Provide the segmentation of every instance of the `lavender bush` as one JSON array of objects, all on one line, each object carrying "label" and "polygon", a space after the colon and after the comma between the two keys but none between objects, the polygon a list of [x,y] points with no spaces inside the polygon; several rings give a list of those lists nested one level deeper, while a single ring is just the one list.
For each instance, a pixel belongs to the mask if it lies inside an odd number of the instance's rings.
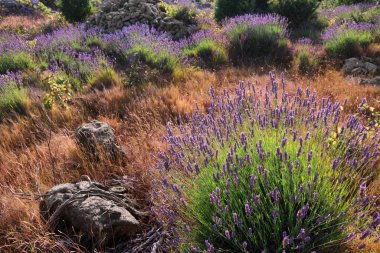
[{"label": "lavender bush", "polygon": [[256,58],[270,55],[286,46],[287,41],[286,37],[287,33],[287,23],[286,19],[275,14],[255,15],[249,14],[229,19],[225,24],[224,29],[229,40],[229,50],[230,58],[236,63],[247,62],[251,62]]},{"label": "lavender bush", "polygon": [[228,56],[226,48],[221,35],[216,34],[213,30],[200,30],[192,35],[184,44],[183,52],[188,55],[192,57],[196,57],[200,59],[203,66],[215,68],[219,67],[228,61]]},{"label": "lavender bush", "polygon": [[20,87],[20,79],[19,75],[14,73],[8,72],[9,73],[0,76],[0,121],[2,121],[2,118],[7,114],[13,111],[17,111],[19,113],[24,113],[28,102],[28,98],[26,90]]},{"label": "lavender bush", "polygon": [[326,9],[322,9],[321,11],[324,16],[330,20],[334,22],[338,22],[342,20],[347,20],[357,21],[355,22],[363,21],[364,17],[363,18],[363,13],[374,7],[374,4],[368,3],[356,3],[358,4],[346,5],[341,5],[334,8]]},{"label": "lavender bush", "polygon": [[172,73],[181,68],[182,63],[184,62],[185,56],[181,50],[182,47],[181,42],[174,41],[169,34],[160,32],[153,28],[152,28],[145,24],[136,24],[131,26],[130,26],[123,29],[122,34],[129,42],[129,47],[123,50],[124,57],[131,59],[135,57],[140,58],[147,64],[157,69],[162,70],[165,72]]},{"label": "lavender bush", "polygon": [[284,78],[279,84],[271,73],[270,78],[271,85],[262,90],[253,84],[240,83],[233,94],[225,90],[222,96],[217,96],[211,88],[212,101],[206,115],[198,110],[186,119],[190,123],[174,128],[168,124],[168,134],[164,137],[168,145],[168,152],[159,151],[157,157],[157,168],[161,178],[154,181],[155,189],[153,198],[157,200],[156,210],[166,223],[173,236],[172,243],[176,250],[189,252],[319,252],[357,238],[362,242],[358,249],[365,247],[363,240],[372,235],[376,237],[377,228],[380,223],[380,214],[374,211],[377,197],[369,196],[366,189],[370,185],[373,174],[372,167],[378,158],[380,141],[378,128],[368,131],[356,115],[344,115],[344,103],[334,102],[329,99],[318,100],[314,91],[298,89],[294,96],[288,95]]},{"label": "lavender bush", "polygon": [[79,26],[70,26],[59,29],[49,34],[42,34],[36,37],[36,44],[34,49],[36,56],[40,62],[40,66],[43,70],[47,70],[51,73],[58,72],[63,72],[70,77],[74,87],[76,89],[89,82],[93,76],[93,74],[105,68],[112,67],[112,64],[101,46],[103,42],[101,38],[104,36],[99,29],[95,28],[86,30],[83,24]]},{"label": "lavender bush", "polygon": [[33,60],[30,53],[30,48],[26,41],[22,39],[19,35],[13,34],[14,33],[4,31],[4,32],[0,31],[0,74],[5,74],[8,72],[15,72],[20,70],[24,70],[33,67]]},{"label": "lavender bush", "polygon": [[324,47],[328,55],[339,58],[340,57],[351,57],[360,54],[361,50],[374,40],[374,33],[375,25],[370,23],[360,22],[361,23],[353,22],[337,22],[330,27],[322,33],[322,38],[324,42]]}]

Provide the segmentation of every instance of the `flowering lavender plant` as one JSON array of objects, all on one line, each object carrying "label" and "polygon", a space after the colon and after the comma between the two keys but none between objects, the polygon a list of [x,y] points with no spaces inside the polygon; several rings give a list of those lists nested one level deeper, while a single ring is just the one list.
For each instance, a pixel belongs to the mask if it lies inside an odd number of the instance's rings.
[{"label": "flowering lavender plant", "polygon": [[5,74],[8,72],[15,72],[21,70],[27,69],[33,67],[33,60],[30,53],[31,49],[30,45],[24,40],[20,36],[13,33],[4,31],[2,33],[0,30],[0,74]]},{"label": "flowering lavender plant", "polygon": [[225,63],[228,59],[225,40],[223,40],[224,36],[223,35],[212,30],[201,30],[191,35],[191,37],[182,42],[183,48],[184,53],[190,56],[194,56],[201,59],[202,65],[209,67],[217,67]]},{"label": "flowering lavender plant", "polygon": [[246,15],[240,16],[227,20],[224,29],[229,41],[229,45],[230,57],[236,61],[234,62],[245,61],[251,61],[257,57],[266,56],[285,46],[286,45],[287,23],[286,19],[275,14],[255,15],[248,14]]},{"label": "flowering lavender plant", "polygon": [[160,32],[153,28],[145,24],[136,24],[124,28],[122,31],[122,36],[129,41],[129,46],[125,49],[123,53],[126,58],[130,56],[138,56],[142,58],[144,62],[153,67],[159,69],[170,72],[174,71],[180,67],[185,57],[181,50],[182,47],[181,42],[174,41],[170,35],[166,33]]},{"label": "flowering lavender plant", "polygon": [[321,10],[321,13],[327,18],[333,21],[333,22],[338,21],[340,21],[344,19],[355,19],[360,18],[360,15],[364,12],[374,7],[374,3],[356,3],[358,4],[346,5],[341,5],[331,9],[325,9]]},{"label": "flowering lavender plant", "polygon": [[374,40],[374,34],[376,26],[374,24],[362,22],[346,22],[343,21],[335,23],[322,33],[322,38],[326,52],[331,56],[338,57],[351,57],[358,53],[357,51],[366,46]]},{"label": "flowering lavender plant", "polygon": [[26,90],[20,87],[21,79],[18,73],[7,72],[9,73],[0,76],[0,122],[2,121],[2,117],[6,114],[12,111],[16,111],[20,113],[24,113],[26,105],[28,101],[28,98]]},{"label": "flowering lavender plant", "polygon": [[[195,252],[307,252],[318,251],[347,242],[355,237],[362,240],[376,234],[380,219],[380,214],[373,211],[376,198],[368,195],[367,188],[370,184],[373,163],[378,159],[380,140],[378,130],[367,132],[355,115],[342,116],[344,104],[326,99],[319,100],[314,92],[298,88],[294,97],[288,94],[284,77],[279,84],[271,73],[270,78],[271,86],[267,85],[263,91],[257,85],[240,83],[233,93],[226,91],[220,97],[211,89],[212,102],[208,107],[208,113],[204,114],[197,109],[194,115],[187,117],[188,124],[173,128],[169,124],[165,138],[168,144],[168,152],[159,151],[157,157],[157,168],[161,178],[154,181],[155,188],[154,197],[157,201],[156,210],[165,221],[173,237],[172,244],[181,250]],[[366,246],[362,243],[359,248]]]}]

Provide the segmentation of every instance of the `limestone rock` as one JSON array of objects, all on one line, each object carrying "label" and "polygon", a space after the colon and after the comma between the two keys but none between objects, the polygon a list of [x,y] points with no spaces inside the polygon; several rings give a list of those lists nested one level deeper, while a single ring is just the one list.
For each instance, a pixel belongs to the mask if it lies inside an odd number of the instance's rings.
[{"label": "limestone rock", "polygon": [[75,137],[78,143],[81,147],[90,157],[98,159],[103,151],[108,158],[115,160],[122,156],[126,154],[122,147],[118,145],[114,133],[112,129],[108,124],[95,120],[93,121],[82,125],[76,129],[75,133]]},{"label": "limestone rock", "polygon": [[175,38],[180,38],[186,36],[191,32],[187,26],[182,22],[171,17],[160,8],[158,0],[113,0],[106,3],[102,8],[102,10],[90,17],[88,21],[89,24],[99,26],[105,30],[111,32],[135,23],[143,23],[148,24],[161,31],[167,32]]},{"label": "limestone rock", "polygon": [[379,86],[380,88],[380,76],[377,76],[371,79],[362,79],[360,80],[360,84],[364,85],[368,84],[366,85],[372,85]]},{"label": "limestone rock", "polygon": [[117,192],[115,196],[111,189],[100,184],[87,181],[82,181],[74,184],[69,183],[58,185],[52,188],[45,194],[43,199],[40,204],[40,211],[42,216],[48,220],[48,225],[54,230],[60,230],[62,229],[66,231],[72,229],[76,232],[82,233],[86,240],[88,240],[99,243],[105,243],[121,239],[130,238],[140,231],[140,223],[126,206],[122,199],[115,197],[121,195]]},{"label": "limestone rock", "polygon": [[380,68],[377,64],[376,60],[366,57],[362,57],[361,59],[355,58],[350,58],[345,61],[345,63],[342,68],[342,72],[346,75],[361,76],[373,76],[377,74],[380,69]]}]

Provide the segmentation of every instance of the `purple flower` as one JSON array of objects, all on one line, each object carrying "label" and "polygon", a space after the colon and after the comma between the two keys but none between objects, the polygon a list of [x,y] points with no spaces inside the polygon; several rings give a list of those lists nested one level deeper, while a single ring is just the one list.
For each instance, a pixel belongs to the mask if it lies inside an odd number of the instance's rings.
[{"label": "purple flower", "polygon": [[275,25],[279,26],[282,30],[283,35],[287,34],[286,28],[287,30],[287,21],[285,18],[275,14],[258,15],[256,14],[245,14],[247,15],[238,16],[227,20],[225,25],[224,26],[224,30],[228,33],[235,29],[242,26],[245,27],[256,27],[266,25]]},{"label": "purple flower", "polygon": [[225,233],[226,238],[229,240],[231,239],[231,236],[229,230],[226,230]]},{"label": "purple flower", "polygon": [[359,189],[360,195],[363,196],[364,196],[366,189],[366,181],[365,181],[361,183]]},{"label": "purple flower", "polygon": [[249,216],[252,214],[253,210],[252,206],[247,202],[245,205],[245,213]]},{"label": "purple flower", "polygon": [[310,208],[309,204],[306,205],[299,210],[298,210],[297,214],[297,218],[300,219],[301,219],[305,218]]},{"label": "purple flower", "polygon": [[270,191],[270,193],[269,194],[273,202],[276,203],[279,201],[280,197],[280,193],[277,188],[277,186],[274,190]]}]

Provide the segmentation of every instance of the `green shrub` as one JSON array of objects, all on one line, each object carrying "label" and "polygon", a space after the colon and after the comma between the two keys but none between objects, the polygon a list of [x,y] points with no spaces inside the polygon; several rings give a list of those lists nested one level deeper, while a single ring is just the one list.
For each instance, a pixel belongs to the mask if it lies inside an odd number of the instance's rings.
[{"label": "green shrub", "polygon": [[53,75],[49,76],[48,80],[47,81],[47,91],[43,99],[43,102],[45,107],[50,109],[54,106],[57,105],[63,107],[61,108],[66,108],[70,102],[72,98],[72,86],[70,78],[64,73],[56,73]]},{"label": "green shrub", "polygon": [[380,5],[375,5],[377,6],[372,7],[362,14],[363,18],[363,22],[373,23],[374,24],[379,23],[380,17]]},{"label": "green shrub", "polygon": [[171,74],[175,72],[176,69],[180,67],[181,63],[177,57],[169,52],[163,51],[156,52],[151,49],[146,47],[143,45],[135,45],[132,49],[125,51],[126,58],[132,56],[136,60],[140,60],[144,63],[153,68],[161,70],[165,73]]},{"label": "green shrub", "polygon": [[175,15],[174,16],[175,19],[182,21],[186,24],[190,24],[195,22],[196,14],[196,13],[195,9],[192,9],[186,6],[180,6],[176,11]]},{"label": "green shrub", "polygon": [[196,9],[186,5],[172,5],[161,1],[160,3],[160,7],[170,16],[178,20],[182,21],[186,24],[190,24],[195,22],[197,11]]},{"label": "green shrub", "polygon": [[195,45],[185,49],[184,52],[189,55],[198,57],[202,62],[202,65],[209,67],[215,68],[219,67],[228,61],[228,56],[225,48],[211,39],[204,39],[195,44]]},{"label": "green shrub", "polygon": [[254,12],[256,7],[256,0],[217,0],[216,5],[215,14],[215,18],[219,21],[223,20],[225,18],[230,17],[234,17],[236,16]]},{"label": "green shrub", "polygon": [[11,52],[9,53],[5,53],[1,55],[0,56],[0,74],[4,74],[7,72],[15,72],[20,70],[24,70],[33,67],[33,62],[32,58],[28,53],[24,52]]},{"label": "green shrub", "polygon": [[114,86],[121,85],[122,83],[122,79],[116,71],[110,67],[105,67],[98,72],[94,74],[94,75],[90,81],[90,82],[91,87],[98,88],[96,89],[110,88]]},{"label": "green shrub", "polygon": [[74,22],[82,21],[91,13],[92,9],[92,7],[91,0],[62,0],[60,9],[65,18],[69,21]]},{"label": "green shrub", "polygon": [[347,58],[360,55],[365,48],[373,41],[373,35],[371,31],[366,30],[362,31],[358,31],[354,29],[349,29],[331,38],[324,43],[324,47],[326,52],[330,57],[335,58]]},{"label": "green shrub", "polygon": [[229,56],[234,63],[248,63],[253,62],[256,58],[273,55],[285,48],[287,44],[287,40],[285,36],[286,30],[286,21],[280,17],[275,15],[267,15],[263,16],[259,15],[247,15],[231,19],[226,26],[227,34],[229,41]]},{"label": "green shrub", "polygon": [[220,97],[211,89],[212,99],[207,113],[196,111],[186,124],[178,126],[167,125],[166,145],[167,151],[159,151],[155,157],[158,179],[153,181],[154,189],[155,210],[164,220],[172,233],[175,252],[232,252],[236,253],[259,252],[330,252],[332,246],[342,246],[354,237],[363,239],[371,235],[376,239],[380,220],[380,214],[376,213],[377,196],[371,196],[367,189],[370,185],[371,178],[377,178],[373,168],[377,163],[379,143],[378,128],[370,132],[357,116],[343,114],[343,104],[327,99],[317,99],[317,95],[308,88],[304,91],[299,87],[295,95],[288,95],[284,79],[278,82],[272,74],[267,88],[241,82],[232,92],[225,91]]},{"label": "green shrub", "polygon": [[281,15],[289,19],[290,24],[296,26],[307,21],[316,16],[316,11],[319,6],[321,0],[269,0],[268,3],[270,10]]},{"label": "green shrub", "polygon": [[98,36],[90,36],[92,35],[85,37],[85,45],[91,48],[94,47],[96,47],[103,50],[107,49],[108,45]]},{"label": "green shrub", "polygon": [[314,41],[319,41],[321,36],[322,31],[328,27],[329,25],[329,20],[321,15],[318,15],[318,16],[305,23],[300,24],[293,32],[292,34],[297,38],[309,38],[313,40]]},{"label": "green shrub", "polygon": [[298,49],[294,58],[294,66],[298,72],[302,73],[303,74],[313,74],[317,72],[319,67],[319,62],[320,64],[318,57],[312,53],[310,48],[308,46],[304,45],[305,46],[302,46]]},{"label": "green shrub", "polygon": [[26,111],[29,100],[26,90],[22,88],[17,87],[14,83],[11,82],[6,85],[1,85],[0,88],[0,121],[3,116],[11,112],[15,112],[24,114]]}]

